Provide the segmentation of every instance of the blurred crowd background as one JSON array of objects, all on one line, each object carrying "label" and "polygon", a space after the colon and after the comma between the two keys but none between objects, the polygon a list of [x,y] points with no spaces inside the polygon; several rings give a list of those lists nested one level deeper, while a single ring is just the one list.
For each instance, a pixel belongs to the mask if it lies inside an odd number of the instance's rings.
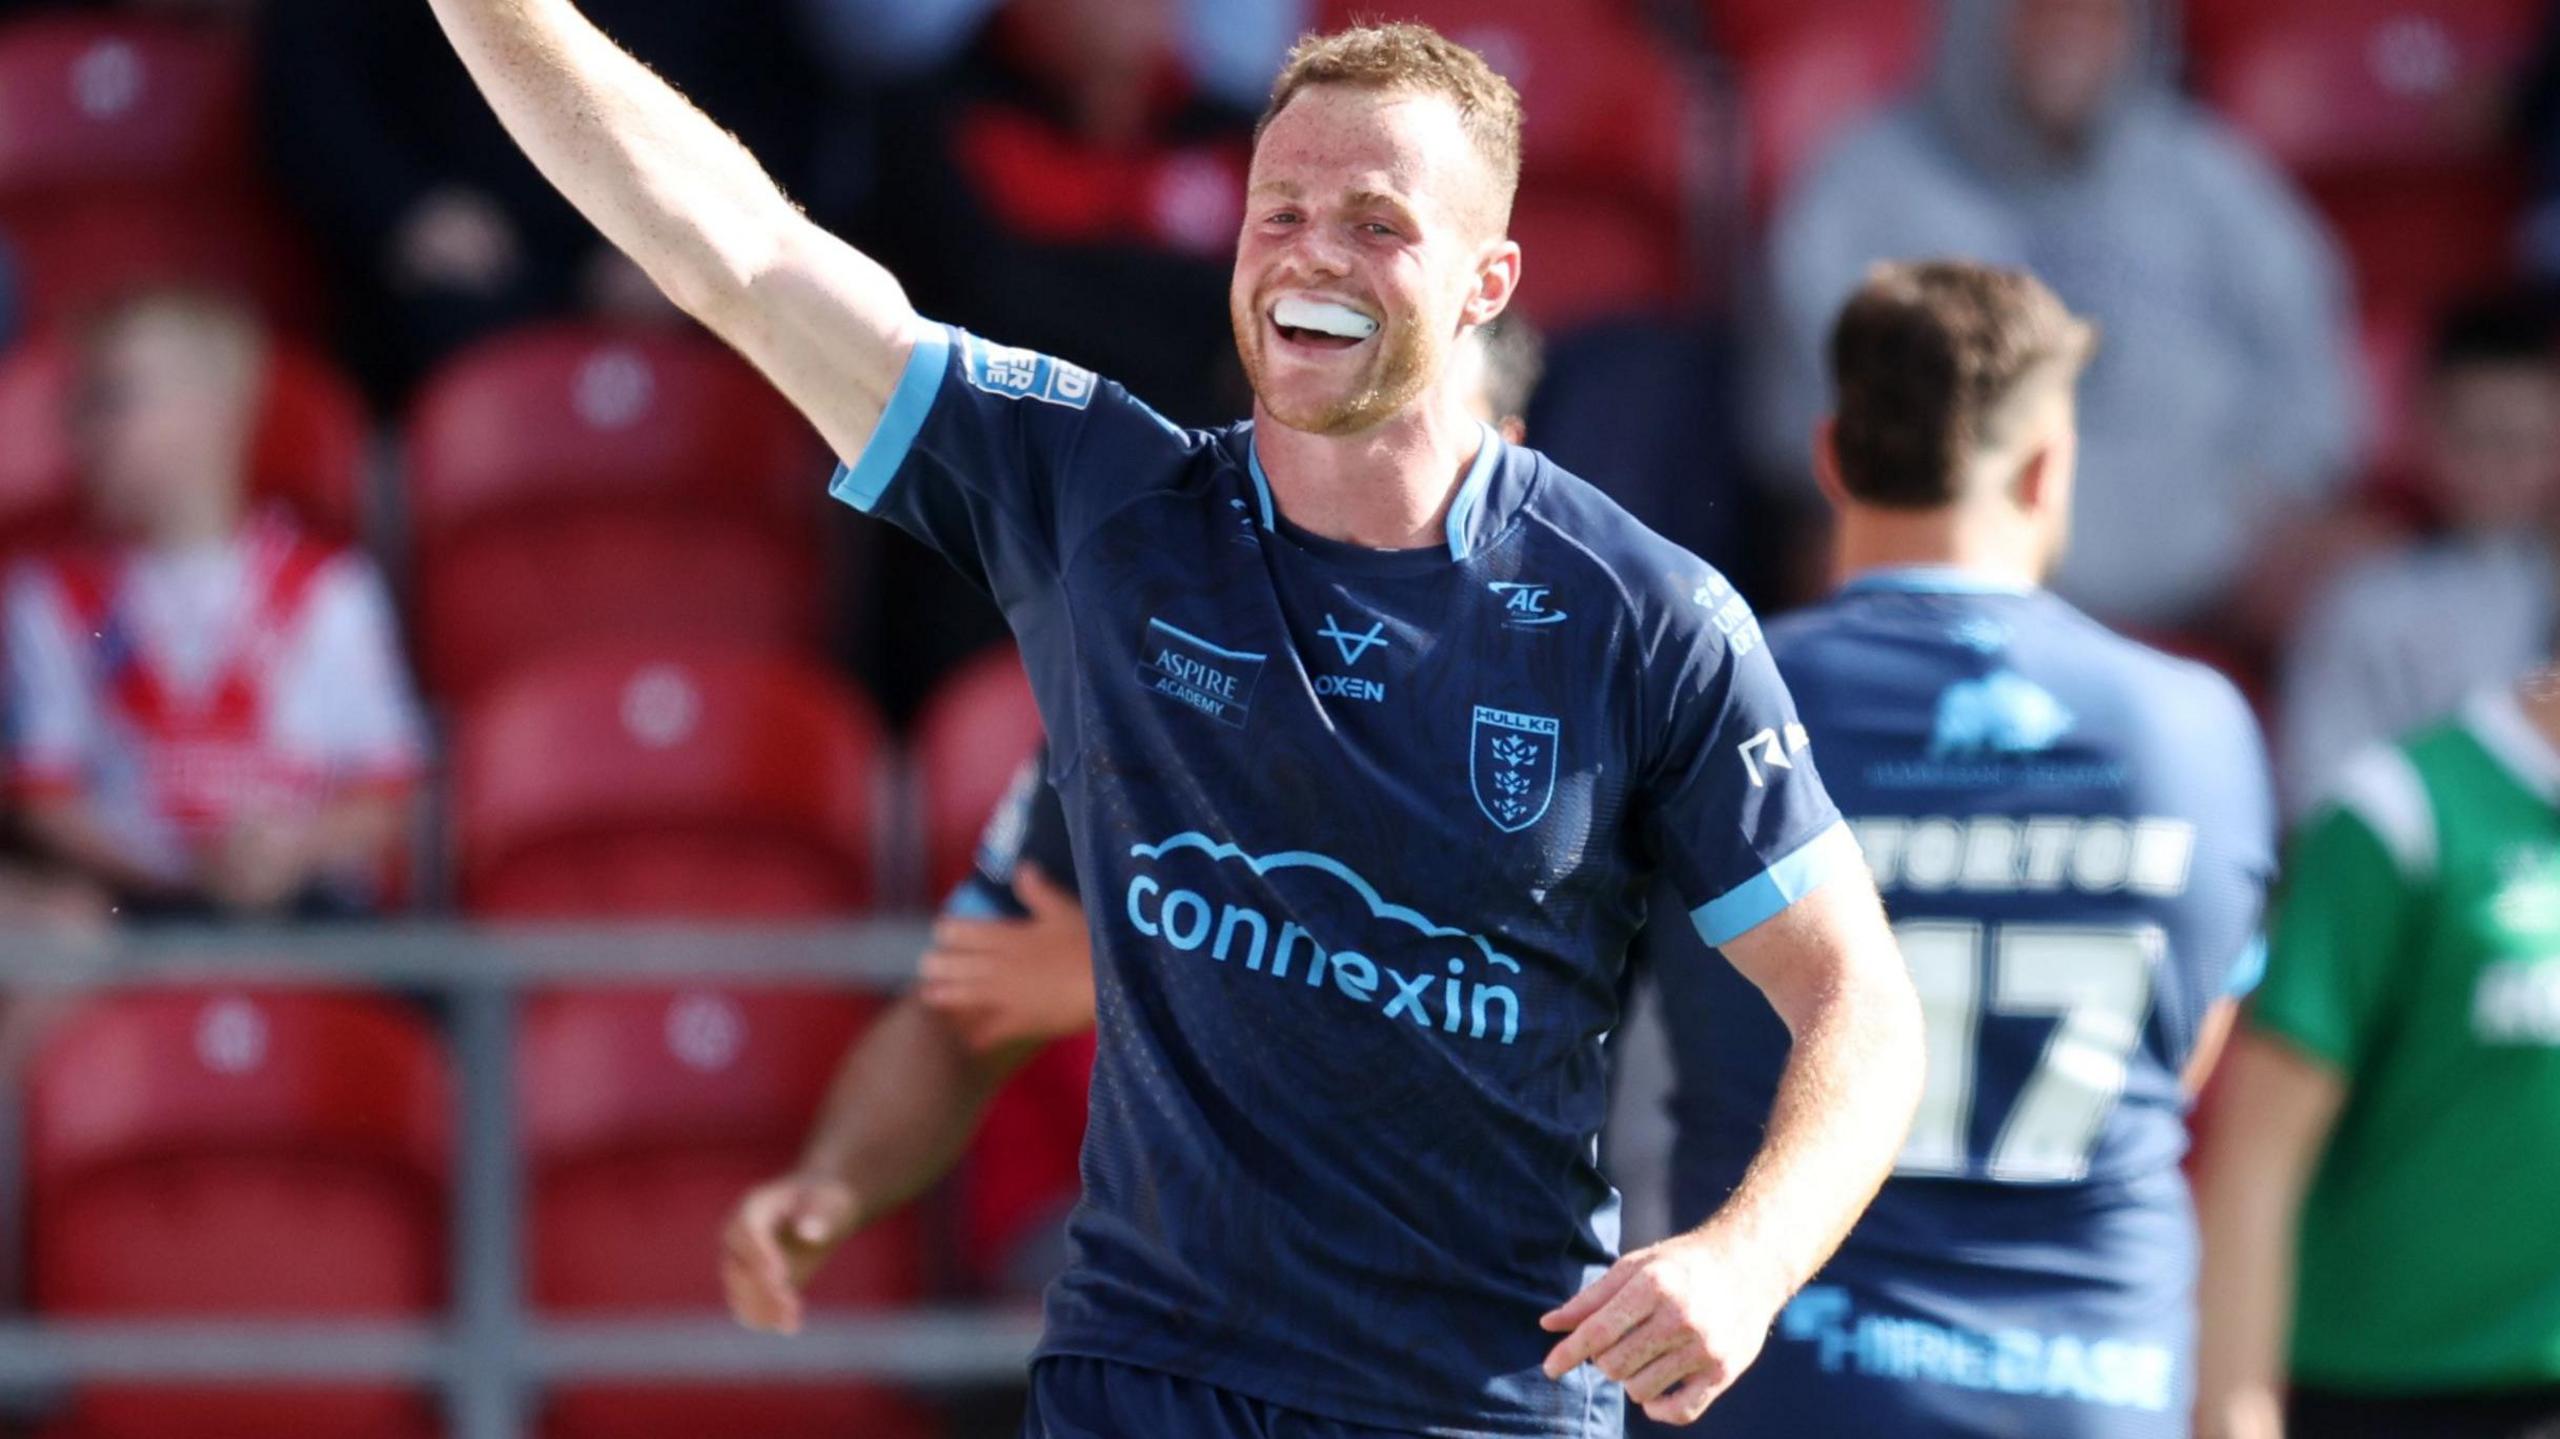
[{"label": "blurred crowd background", "polygon": [[[1359,16],[1423,17],[1489,56],[1527,100],[1521,307],[1545,342],[1528,439],[1733,576],[1767,613],[1821,592],[1826,544],[1806,464],[1830,313],[1876,258],[1953,254],[2031,267],[2105,333],[2083,389],[2081,519],[2059,588],[2110,622],[2228,669],[2263,707],[2289,806],[2317,799],[2344,759],[2550,654],[2560,498],[2560,9],[2530,0],[582,0],[602,26],[738,133],[812,216],[889,264],[927,315],[1098,368],[1184,424],[1223,425],[1248,406],[1222,304],[1255,113],[1291,39]],[[0,562],[6,562],[0,944],[144,926],[368,919],[790,921],[926,911],[954,885],[1038,724],[992,605],[910,542],[824,499],[830,457],[752,372],[688,325],[519,158],[417,0],[0,0]],[[27,1034],[24,1313],[432,1310],[446,1294],[432,1190],[449,1137],[426,1118],[445,1073],[433,1009],[360,994],[243,999],[156,992],[50,1012]],[[620,1257],[535,1250],[540,1304],[712,1306],[708,1237],[733,1183],[779,1164],[864,1000],[548,995],[523,1040],[684,1076],[766,1053],[756,1149],[666,1191],[702,1210],[698,1253],[675,1218]],[[1082,1096],[1074,1063],[1029,1070],[924,1239],[885,1233],[828,1291],[848,1305],[1018,1289],[1071,1187]],[[353,1072],[375,1087],[348,1146],[418,1192],[242,1197],[231,1179],[117,1188],[141,1155],[196,1152],[206,1076],[294,1067]],[[556,1422],[577,1435],[936,1433],[932,1412],[806,1392],[801,1418],[742,1429],[612,1399]],[[293,1290],[253,1265],[118,1264],[142,1232],[201,1247],[280,1212],[337,1263]],[[62,1422],[85,1435],[276,1433],[257,1412],[165,1392],[89,1397]],[[341,1414],[295,1401],[295,1434],[419,1433],[432,1409],[356,1394]],[[654,1181],[645,1145],[582,1177],[591,1205]],[[315,1240],[310,1205],[362,1216],[353,1239]],[[265,1125],[318,1123],[278,1078]]]}]

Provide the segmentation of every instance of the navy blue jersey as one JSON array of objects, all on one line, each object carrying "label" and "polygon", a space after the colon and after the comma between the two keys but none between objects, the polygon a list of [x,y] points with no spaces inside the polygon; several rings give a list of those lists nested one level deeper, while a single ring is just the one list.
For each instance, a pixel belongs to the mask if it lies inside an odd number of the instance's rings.
[{"label": "navy blue jersey", "polygon": [[[1772,1375],[1794,1368],[1905,1386],[1898,1422],[1837,1433],[2116,1433],[2045,1415],[1942,1430],[1921,1417],[1972,1413],[2004,1395],[2145,1412],[2147,1424],[2182,1423],[2194,1223],[2178,1165],[2186,1143],[2183,1073],[2209,1007],[2254,980],[2257,928],[2273,863],[2270,785],[2254,719],[2225,679],[2117,636],[2048,593],[1997,589],[1941,569],[1868,575],[1830,602],[1771,626],[1771,645],[1824,749],[1828,781],[1873,866],[1927,1017],[1929,1071],[1913,1133],[1888,1184],[1831,1265],[1777,1328]],[[1675,1218],[1693,1224],[1721,1204],[1759,1144],[1788,1037],[1751,988],[1675,932],[1646,946],[1665,996],[1676,1064]],[[1788,1395],[1771,1412],[1826,1412],[1812,1395]],[[1756,1396],[1714,1410],[1730,1426]]]},{"label": "navy blue jersey", "polygon": [[1078,887],[1065,815],[1049,779],[1049,754],[1045,743],[1034,755],[1022,762],[983,827],[969,873],[945,900],[944,913],[958,917],[1024,919],[1029,913],[1016,888],[1016,873],[1025,860],[1038,867],[1053,883],[1074,892]]},{"label": "navy blue jersey", "polygon": [[989,587],[1018,635],[1048,734],[1097,956],[1098,1053],[1068,1274],[1049,1292],[1044,1349],[1158,1369],[1321,1416],[1439,1435],[1616,1435],[1621,1397],[1591,1369],[1548,1382],[1538,1316],[1603,1272],[1615,1249],[1616,1201],[1595,1163],[1618,978],[1653,876],[1665,874],[1711,939],[1738,935],[1856,860],[1750,611],[1706,565],[1645,531],[1583,482],[1488,432],[1450,507],[1445,546],[1381,553],[1315,537],[1277,515],[1246,424],[1215,433],[1177,429],[1111,383],[1071,365],[948,330],[919,345],[866,453],[834,482],[837,496],[915,532]]}]

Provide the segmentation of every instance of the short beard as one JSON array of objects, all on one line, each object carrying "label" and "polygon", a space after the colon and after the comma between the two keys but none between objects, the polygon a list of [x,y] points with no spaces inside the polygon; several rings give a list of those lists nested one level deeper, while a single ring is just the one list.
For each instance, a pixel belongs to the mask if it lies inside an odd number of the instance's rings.
[{"label": "short beard", "polygon": [[1268,310],[1258,297],[1254,309],[1230,312],[1238,350],[1251,390],[1274,421],[1290,429],[1327,437],[1341,437],[1370,430],[1412,405],[1438,371],[1440,356],[1422,330],[1388,323],[1376,337],[1381,351],[1370,366],[1369,384],[1351,394],[1305,412],[1286,410],[1274,403],[1264,372],[1264,346],[1271,339],[1262,319]]}]

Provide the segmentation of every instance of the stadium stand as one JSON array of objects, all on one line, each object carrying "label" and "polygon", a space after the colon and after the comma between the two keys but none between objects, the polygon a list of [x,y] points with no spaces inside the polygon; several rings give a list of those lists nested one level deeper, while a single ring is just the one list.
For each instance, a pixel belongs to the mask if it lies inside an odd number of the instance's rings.
[{"label": "stadium stand", "polygon": [[[555,1316],[718,1315],[723,1306],[710,1244],[739,1193],[790,1165],[843,1052],[877,1011],[877,1001],[823,990],[700,988],[549,992],[528,998],[523,1009],[517,1078],[530,1192],[528,1247],[531,1297],[539,1310]],[[640,1387],[578,1387],[553,1393],[541,1430],[550,1439],[687,1439],[713,1433],[753,1434],[767,1439],[928,1439],[937,1432],[929,1412],[899,1395],[873,1388]],[[924,1236],[917,1212],[910,1208],[862,1233],[837,1253],[809,1292],[814,1309],[874,1308],[915,1302],[924,1293]]]},{"label": "stadium stand", "polygon": [[417,561],[419,660],[433,693],[464,700],[518,664],[597,641],[706,642],[789,650],[815,645],[822,602],[813,522],[827,466],[806,426],[754,371],[705,339],[564,323],[514,331],[458,356],[426,385],[407,431],[407,484]]},{"label": "stadium stand", "polygon": [[[429,1026],[395,1001],[348,992],[135,992],[93,1002],[65,1023],[36,1059],[27,1091],[32,1301],[40,1313],[61,1317],[423,1317],[444,1301],[451,1100],[448,1067]],[[398,1389],[99,1387],[77,1394],[54,1439],[244,1439],[288,1433],[313,1439],[402,1439],[434,1433],[425,1397]]]},{"label": "stadium stand", "polygon": [[322,310],[305,249],[269,202],[249,136],[245,58],[238,38],[218,28],[131,16],[62,15],[27,18],[0,28],[0,224],[18,260],[25,316],[40,326],[62,321],[125,287],[147,280],[186,279],[217,283],[255,293],[277,321],[308,329]]},{"label": "stadium stand", "polygon": [[1923,0],[1809,0],[1800,4],[1775,0],[1705,0],[1710,40],[1737,66],[1751,213],[1764,217],[1788,183],[1852,122],[1901,92],[1920,75],[1932,32],[1932,7]]},{"label": "stadium stand", "polygon": [[938,900],[950,894],[968,874],[982,829],[1021,766],[1042,739],[1042,728],[1026,675],[1011,645],[990,650],[961,667],[936,690],[916,717],[910,749],[920,798],[927,898]]},{"label": "stadium stand", "polygon": [[2544,7],[2527,0],[2290,0],[2244,5],[2217,0],[2198,7],[2194,23],[2197,84],[2206,99],[2299,179],[2335,229],[2355,268],[2369,384],[2383,401],[2384,473],[2399,458],[2406,418],[2395,376],[2403,362],[2404,345],[2445,302],[2513,274],[2524,182],[2504,134],[2506,92],[2533,43]]},{"label": "stadium stand", "polygon": [[[253,479],[258,497],[287,505],[304,526],[326,538],[351,541],[365,532],[361,485],[370,437],[368,420],[355,390],[321,354],[286,341],[270,352],[263,413],[254,443]],[[37,336],[0,355],[0,553],[67,539],[79,523],[78,463],[65,420],[72,397],[74,355],[65,340]]]},{"label": "stadium stand", "polygon": [[867,701],[833,675],[803,661],[707,648],[626,648],[566,658],[527,670],[468,707],[461,717],[452,766],[462,907],[481,917],[807,918],[866,910],[877,901],[876,831],[884,800],[886,739]]},{"label": "stadium stand", "polygon": [[1521,92],[1524,108],[1522,184],[1512,226],[1517,239],[1541,258],[1519,301],[1539,328],[1553,332],[1610,316],[1652,311],[1701,295],[1698,269],[1699,217],[1708,201],[1716,155],[1712,114],[1695,70],[1609,0],[1404,0],[1386,7],[1363,0],[1327,0],[1319,20],[1327,29],[1359,19],[1418,19],[1481,51]]}]

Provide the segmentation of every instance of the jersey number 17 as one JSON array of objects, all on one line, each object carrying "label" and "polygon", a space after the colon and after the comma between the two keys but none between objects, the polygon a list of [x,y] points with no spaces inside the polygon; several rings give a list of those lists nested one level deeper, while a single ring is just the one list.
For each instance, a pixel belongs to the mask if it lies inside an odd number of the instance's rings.
[{"label": "jersey number 17", "polygon": [[[1896,1166],[1899,1175],[1937,1177],[1983,1174],[1998,1182],[2068,1183],[2086,1176],[2092,1151],[2126,1083],[2130,1058],[2140,1043],[2166,938],[2156,927],[2124,928],[1915,920],[1894,927],[1923,1008],[1928,1068],[1914,1125]],[[2013,1099],[1988,1155],[1975,1157],[1969,1143],[1976,1105],[1980,1018],[1984,1014],[2057,1017],[2034,1070]]]}]

